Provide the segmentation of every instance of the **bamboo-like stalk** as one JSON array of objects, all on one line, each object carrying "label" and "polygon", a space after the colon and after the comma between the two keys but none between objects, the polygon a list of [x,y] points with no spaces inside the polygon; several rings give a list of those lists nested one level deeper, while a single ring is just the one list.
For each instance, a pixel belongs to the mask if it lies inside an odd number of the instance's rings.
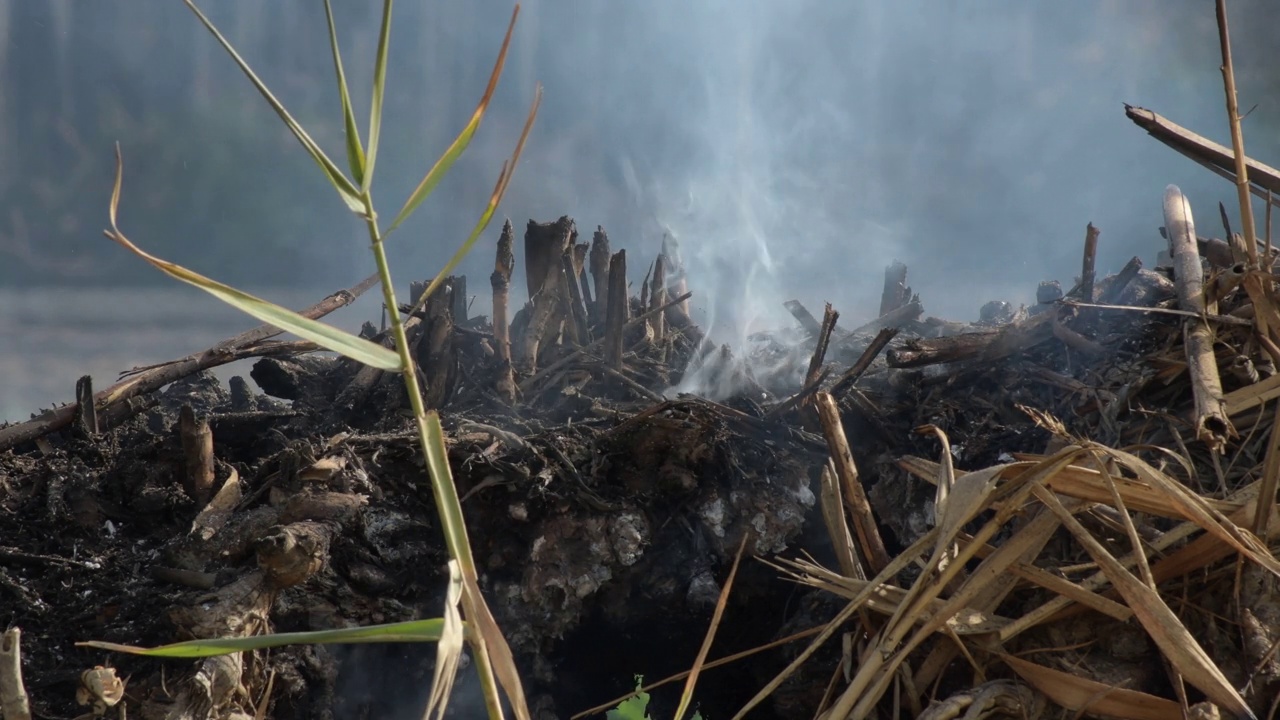
[{"label": "bamboo-like stalk", "polygon": [[1225,0],[1216,0],[1216,10],[1222,59],[1221,69],[1223,76],[1227,110],[1235,159],[1235,183],[1238,193],[1240,206],[1242,229],[1245,239],[1251,267],[1256,269],[1258,265],[1255,224],[1250,199],[1250,191],[1243,135],[1238,108],[1238,100],[1234,76],[1225,3]]},{"label": "bamboo-like stalk", "polygon": [[839,415],[838,406],[829,393],[817,393],[814,401],[831,453],[831,457],[842,487],[844,499],[852,517],[863,560],[867,563],[866,574],[873,577],[890,565],[891,559],[881,538],[871,507],[860,480]]},{"label": "bamboo-like stalk", "polygon": [[1187,318],[1184,324],[1184,341],[1195,403],[1194,423],[1198,437],[1216,452],[1224,449],[1227,438],[1234,433],[1226,409],[1216,358],[1214,354],[1212,330],[1204,318],[1203,272],[1196,244],[1194,222],[1189,203],[1177,186],[1169,185],[1165,190],[1163,207],[1165,224],[1174,265],[1176,286],[1181,310],[1196,313],[1197,317]]},{"label": "bamboo-like stalk", "polygon": [[[433,459],[426,449],[434,446],[432,438],[432,420],[428,415],[417,370],[396,300],[382,233],[377,224],[377,214],[368,190],[361,194],[366,209],[365,218],[371,248],[377,268],[396,352],[405,371],[401,373],[415,421],[419,444],[429,463]],[[438,477],[434,471],[430,485],[450,557],[457,562],[464,579],[479,577],[461,510],[461,504],[456,487],[450,477]],[[472,641],[475,650],[472,654],[480,678],[488,716],[493,719],[503,717],[498,698],[495,671],[490,653],[497,649],[488,646],[484,638],[478,634]],[[481,597],[463,597],[468,610],[487,615],[489,611]],[[512,698],[517,703],[523,706],[523,698]]]},{"label": "bamboo-like stalk", "polygon": [[[1252,209],[1248,176],[1248,161],[1245,151],[1233,67],[1225,0],[1216,0],[1216,14],[1223,63],[1221,67],[1235,163],[1235,181],[1239,199],[1242,229],[1249,254],[1249,272],[1244,279],[1244,286],[1257,310],[1256,320],[1258,334],[1264,345],[1279,328],[1271,327],[1269,333],[1267,308],[1271,305],[1271,283],[1269,274],[1272,270],[1270,224],[1271,209],[1268,201],[1267,214],[1267,246],[1266,267],[1260,266],[1257,250],[1257,238]],[[1269,508],[1274,504],[1280,480],[1280,434],[1273,430],[1270,446],[1264,462],[1264,473],[1252,530],[1265,536],[1270,516]],[[1276,419],[1280,423],[1280,408]]]}]

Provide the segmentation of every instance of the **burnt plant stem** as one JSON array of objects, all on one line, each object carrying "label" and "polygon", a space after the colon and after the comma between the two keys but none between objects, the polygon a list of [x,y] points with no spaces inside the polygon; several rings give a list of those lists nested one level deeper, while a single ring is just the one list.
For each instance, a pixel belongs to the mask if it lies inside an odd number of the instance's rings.
[{"label": "burnt plant stem", "polygon": [[495,269],[491,276],[491,282],[493,294],[493,329],[496,353],[503,362],[511,364],[511,346],[509,330],[508,311],[510,280],[514,270],[513,241],[513,229],[509,220],[504,225],[498,244],[495,261]]},{"label": "burnt plant stem", "polygon": [[1087,226],[1084,246],[1079,296],[1087,302],[1092,302],[1094,298],[1095,270],[1097,243],[1100,232],[1090,221]]}]

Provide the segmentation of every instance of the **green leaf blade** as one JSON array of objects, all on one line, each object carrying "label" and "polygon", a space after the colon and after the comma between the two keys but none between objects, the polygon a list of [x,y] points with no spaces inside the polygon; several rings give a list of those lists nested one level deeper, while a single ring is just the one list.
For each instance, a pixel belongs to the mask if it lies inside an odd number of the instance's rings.
[{"label": "green leaf blade", "polygon": [[130,241],[118,228],[118,211],[122,185],[123,160],[117,143],[116,175],[109,207],[110,230],[105,231],[106,236],[158,269],[176,279],[198,287],[230,305],[258,319],[355,360],[382,370],[400,371],[401,366],[399,354],[382,346],[327,324],[307,318],[293,311],[218,282],[181,266],[149,254]]},{"label": "green leaf blade", "polygon": [[503,168],[489,202],[470,234],[428,286],[420,298],[414,299],[415,309],[420,309],[431,295],[435,291],[470,252],[479,236],[487,229],[505,193],[537,115],[542,95],[541,85],[535,90],[535,98],[515,150]]},{"label": "green leaf blade", "polygon": [[380,130],[385,91],[392,9],[392,0],[384,0],[383,13],[375,63],[372,98],[371,103],[367,157],[363,186],[366,190],[370,187],[380,139]]},{"label": "green leaf blade", "polygon": [[344,119],[346,144],[349,168],[356,183],[363,184],[366,170],[366,158],[361,145],[359,132],[351,103],[349,89],[340,54],[339,43],[330,0],[325,0],[324,4],[332,52]]},{"label": "green leaf blade", "polygon": [[485,91],[471,119],[411,194],[385,233],[390,233],[409,217],[434,190],[442,180],[452,166],[469,145],[486,113],[502,72],[519,11],[518,4],[514,11],[500,51]]},{"label": "green leaf blade", "polygon": [[443,634],[444,619],[432,619],[332,630],[272,634],[244,637],[201,639],[148,648],[98,641],[78,642],[77,646],[151,657],[178,658],[201,658],[299,644],[365,644],[370,643],[437,642]]},{"label": "green leaf blade", "polygon": [[343,200],[353,212],[363,215],[365,211],[365,206],[356,187],[289,113],[280,101],[275,97],[247,63],[214,25],[191,0],[183,0],[186,4],[235,61],[242,71],[316,162],[323,170]]},{"label": "green leaf blade", "polygon": [[[307,318],[287,308],[256,297],[175,264],[147,255],[135,246],[133,250],[169,276],[197,287],[222,301],[256,318],[344,356],[380,370],[398,372],[400,368],[400,359],[397,353],[380,345],[322,322]],[[122,244],[129,242],[122,235],[111,238]]]}]

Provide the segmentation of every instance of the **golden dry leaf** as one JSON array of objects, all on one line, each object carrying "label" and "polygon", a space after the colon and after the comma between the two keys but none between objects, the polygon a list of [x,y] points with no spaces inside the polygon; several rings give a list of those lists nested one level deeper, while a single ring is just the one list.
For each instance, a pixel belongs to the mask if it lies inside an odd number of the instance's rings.
[{"label": "golden dry leaf", "polygon": [[1137,691],[1111,686],[1054,669],[1005,654],[999,654],[1000,658],[1022,679],[1056,703],[1068,710],[1131,720],[1165,720],[1180,717],[1181,709],[1176,702]]},{"label": "golden dry leaf", "polygon": [[1155,590],[1144,583],[1127,569],[1073,517],[1052,492],[1042,486],[1035,488],[1036,495],[1056,514],[1071,533],[1097,563],[1123,597],[1143,627],[1177,672],[1217,703],[1242,717],[1252,717],[1252,712],[1236,689]]}]

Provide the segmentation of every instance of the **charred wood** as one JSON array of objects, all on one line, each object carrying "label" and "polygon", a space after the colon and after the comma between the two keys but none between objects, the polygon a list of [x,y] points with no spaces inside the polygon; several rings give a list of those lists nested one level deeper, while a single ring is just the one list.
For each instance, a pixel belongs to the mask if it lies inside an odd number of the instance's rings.
[{"label": "charred wood", "polygon": [[1053,337],[1054,312],[1040,314],[1022,322],[1010,324],[997,331],[969,333],[947,337],[908,340],[902,347],[890,349],[887,356],[890,367],[901,368],[919,367],[932,364],[970,360],[997,360],[1030,348]]},{"label": "charred wood", "polygon": [[799,300],[792,299],[785,302],[784,306],[800,324],[804,330],[814,337],[818,336],[821,331],[821,324]]},{"label": "charred wood", "polygon": [[573,249],[569,248],[562,258],[562,267],[566,281],[565,286],[567,293],[564,298],[568,307],[568,314],[572,322],[571,327],[574,342],[579,345],[584,345],[592,341],[588,327],[587,312],[581,292],[581,286],[573,258]]},{"label": "charred wood", "polygon": [[454,348],[454,321],[451,310],[456,307],[454,279],[451,277],[428,298],[422,328],[415,345],[415,360],[425,379],[422,389],[423,401],[428,409],[443,408],[451,396],[456,382],[458,361]]},{"label": "charred wood", "polygon": [[86,375],[79,378],[75,387],[77,414],[77,427],[90,438],[100,433],[99,419],[94,400],[93,385],[91,376]]},{"label": "charred wood", "polygon": [[615,369],[621,368],[624,344],[624,337],[630,306],[627,295],[626,266],[626,250],[619,250],[611,259],[609,269],[608,299],[606,305],[609,312],[607,319],[605,333],[605,344],[606,362]]},{"label": "charred wood", "polygon": [[1081,276],[1077,291],[1072,295],[1087,302],[1094,302],[1095,270],[1097,243],[1100,232],[1092,223],[1088,223],[1084,245]]},{"label": "charred wood", "polygon": [[322,393],[326,383],[325,376],[336,363],[333,358],[311,355],[300,355],[295,357],[275,358],[264,358],[255,363],[249,374],[264,393],[273,397],[289,400],[297,400]]},{"label": "charred wood", "polygon": [[467,325],[469,317],[469,305],[470,301],[467,290],[467,279],[465,275],[452,276],[452,304],[450,310],[453,322],[458,325]]},{"label": "charred wood", "polygon": [[545,341],[558,335],[565,317],[557,317],[564,304],[566,278],[561,259],[569,245],[574,229],[573,221],[565,216],[552,223],[541,224],[530,221],[525,234],[526,272],[531,308],[527,327],[521,340],[523,350],[521,360],[531,373],[537,368],[539,351]]},{"label": "charred wood", "polygon": [[1119,273],[1103,281],[1103,286],[1100,293],[1099,303],[1114,303],[1118,301],[1129,285],[1138,275],[1143,266],[1141,259],[1136,256],[1129,260]]},{"label": "charred wood", "polygon": [[[653,271],[650,301],[646,310],[654,310],[665,305],[667,301],[665,263],[665,255],[659,254],[655,262]],[[661,344],[666,334],[665,313],[655,313],[653,317],[654,341]]]},{"label": "charred wood", "polygon": [[882,317],[910,302],[913,296],[911,288],[906,285],[908,266],[896,260],[886,267],[879,316]]},{"label": "charred wood", "polygon": [[855,363],[837,381],[830,390],[830,394],[838,399],[850,388],[852,388],[871,366],[881,352],[900,331],[898,328],[885,328],[880,330]]},{"label": "charred wood", "polygon": [[591,321],[593,326],[603,324],[607,318],[607,306],[609,294],[609,272],[611,257],[610,244],[607,235],[601,226],[598,226],[593,236],[588,258],[589,266],[594,285],[594,293],[595,301],[592,306]]},{"label": "charred wood", "polygon": [[821,373],[832,334],[839,316],[830,303],[826,303],[824,311],[824,318],[816,340],[815,346],[805,377],[805,386],[811,385],[816,382]]},{"label": "charred wood", "polygon": [[[1125,104],[1126,116],[1158,140],[1190,158],[1234,182],[1236,164],[1235,155],[1232,149],[1210,140],[1183,127],[1150,110]],[[1280,171],[1251,158],[1245,159],[1252,194],[1272,204],[1280,203]]]},{"label": "charred wood", "polygon": [[853,330],[851,334],[855,335],[876,332],[883,328],[896,327],[900,328],[917,320],[925,311],[918,295],[914,295],[908,302],[870,322]]},{"label": "charred wood", "polygon": [[589,328],[593,328],[595,324],[594,314],[594,295],[591,288],[590,276],[587,265],[590,244],[585,243],[574,245],[573,252],[573,258],[575,282],[578,286],[586,314],[587,323]]},{"label": "charred wood", "polygon": [[[687,275],[678,239],[670,233],[664,233],[661,252],[667,260],[668,291],[670,296],[679,297],[688,295]],[[692,323],[688,301],[684,300],[667,312],[667,321],[677,327],[682,327]]]}]

